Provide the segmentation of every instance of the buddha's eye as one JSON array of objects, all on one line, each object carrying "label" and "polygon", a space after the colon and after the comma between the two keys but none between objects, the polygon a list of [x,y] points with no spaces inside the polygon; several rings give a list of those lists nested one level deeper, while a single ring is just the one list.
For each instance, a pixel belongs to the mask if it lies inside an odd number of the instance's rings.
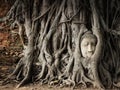
[{"label": "buddha's eye", "polygon": [[96,43],[94,42],[92,42],[91,45],[96,46]]},{"label": "buddha's eye", "polygon": [[84,46],[88,46],[88,42],[86,42],[85,41]]}]

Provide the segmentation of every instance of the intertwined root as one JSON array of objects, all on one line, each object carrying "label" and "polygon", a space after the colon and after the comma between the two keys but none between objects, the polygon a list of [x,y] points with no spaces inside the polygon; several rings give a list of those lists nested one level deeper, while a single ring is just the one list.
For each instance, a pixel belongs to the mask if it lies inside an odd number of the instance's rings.
[{"label": "intertwined root", "polygon": [[120,82],[116,82],[118,83],[113,83],[114,87],[119,88],[120,88]]},{"label": "intertwined root", "polygon": [[[49,84],[51,86],[57,85],[61,87],[66,87],[67,85],[68,87],[72,87],[74,90],[75,86],[79,86],[80,85],[82,89],[82,87],[87,88],[89,86],[89,84],[94,86],[94,81],[85,76],[84,74],[81,74],[81,75],[79,74],[79,76],[77,77],[75,76],[74,78],[71,79],[71,77],[69,76],[65,78],[64,76],[63,77],[62,76],[60,78],[57,78],[58,79],[52,80]],[[78,79],[78,77],[80,78],[79,82],[75,82],[78,81],[77,79]],[[88,83],[90,83],[88,84]]]},{"label": "intertwined root", "polygon": [[60,87],[65,87],[66,86],[71,87],[71,85],[73,89],[74,88],[76,84],[74,83],[76,82],[70,79],[65,79],[67,80],[63,80],[63,81],[60,85]]},{"label": "intertwined root", "polygon": [[88,87],[87,83],[93,84],[93,80],[89,79],[89,78],[82,74],[81,77],[81,79],[78,84],[82,84],[83,86],[83,87],[87,88]]}]

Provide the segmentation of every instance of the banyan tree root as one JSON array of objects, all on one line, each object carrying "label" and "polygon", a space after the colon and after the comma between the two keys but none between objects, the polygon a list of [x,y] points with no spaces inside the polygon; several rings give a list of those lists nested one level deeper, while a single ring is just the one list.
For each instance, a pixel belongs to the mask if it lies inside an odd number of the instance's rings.
[{"label": "banyan tree root", "polygon": [[16,81],[18,81],[16,82],[21,81],[21,83],[19,83],[17,87],[19,87],[29,82],[30,80],[31,82],[31,74],[28,74],[32,72],[31,71],[32,64],[28,63],[24,63],[23,60],[25,59],[22,58],[18,63],[20,64],[17,64],[16,68],[12,74],[8,76],[9,77],[5,79],[2,84],[7,84],[7,81],[15,80],[16,79],[15,83]]}]

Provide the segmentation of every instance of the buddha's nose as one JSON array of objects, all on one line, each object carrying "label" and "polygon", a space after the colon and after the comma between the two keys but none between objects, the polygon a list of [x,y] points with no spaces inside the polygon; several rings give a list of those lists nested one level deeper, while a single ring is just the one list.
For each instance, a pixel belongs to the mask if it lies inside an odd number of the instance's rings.
[{"label": "buddha's nose", "polygon": [[93,50],[93,48],[91,44],[89,44],[88,47],[88,52],[92,52]]}]

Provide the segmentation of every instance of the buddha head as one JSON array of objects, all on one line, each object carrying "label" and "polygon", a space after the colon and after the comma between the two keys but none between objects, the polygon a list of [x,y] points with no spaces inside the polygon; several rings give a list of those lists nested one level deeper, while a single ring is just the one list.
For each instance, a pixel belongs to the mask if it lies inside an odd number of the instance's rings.
[{"label": "buddha head", "polygon": [[80,46],[82,55],[84,58],[89,58],[94,54],[96,47],[97,41],[97,37],[90,31],[88,31],[84,33],[81,38],[81,42]]}]

